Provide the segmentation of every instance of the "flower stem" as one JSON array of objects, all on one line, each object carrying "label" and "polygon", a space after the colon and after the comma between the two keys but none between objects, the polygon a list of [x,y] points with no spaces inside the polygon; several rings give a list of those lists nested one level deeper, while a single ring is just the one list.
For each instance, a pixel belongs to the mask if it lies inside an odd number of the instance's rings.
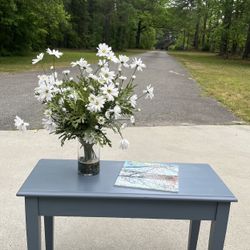
[{"label": "flower stem", "polygon": [[81,146],[82,148],[83,146],[84,154],[84,161],[88,162],[89,160],[89,162],[94,160],[98,158],[97,157],[93,148],[94,144],[86,143],[83,139],[79,139]]}]

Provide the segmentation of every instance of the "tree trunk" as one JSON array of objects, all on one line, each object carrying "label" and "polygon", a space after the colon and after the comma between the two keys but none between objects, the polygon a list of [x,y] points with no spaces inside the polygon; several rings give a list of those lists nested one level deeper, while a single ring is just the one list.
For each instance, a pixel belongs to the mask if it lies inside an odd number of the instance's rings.
[{"label": "tree trunk", "polygon": [[139,20],[138,22],[136,36],[136,48],[140,48],[140,42],[141,32],[142,24],[142,20]]},{"label": "tree trunk", "polygon": [[193,47],[197,50],[199,49],[199,37],[200,27],[201,11],[201,0],[198,0],[197,3],[197,18],[196,22],[195,31],[193,43]]},{"label": "tree trunk", "polygon": [[196,50],[198,50],[199,46],[199,34],[200,22],[200,18],[198,18],[196,25],[194,37],[193,45]]},{"label": "tree trunk", "polygon": [[122,37],[122,27],[119,25],[117,29],[117,32],[115,38],[115,48],[118,50],[122,50],[122,41],[121,43]]},{"label": "tree trunk", "polygon": [[212,45],[211,39],[212,41],[211,37],[211,33],[212,27],[211,28],[212,24],[211,26],[211,20],[209,20],[208,25],[207,31],[207,35],[206,39],[207,41],[206,42],[208,46],[209,50],[210,52],[211,50],[211,46],[212,48],[211,43]]},{"label": "tree trunk", "polygon": [[[237,53],[238,46],[239,40],[240,30],[236,29],[234,29],[232,40],[231,54],[234,55]],[[235,8],[234,18],[233,20],[235,24],[239,23],[239,21],[242,17],[242,15],[244,12],[242,8],[243,8],[242,5],[241,5],[239,0],[237,0],[235,3],[236,7]]]},{"label": "tree trunk", "polygon": [[205,11],[203,21],[203,25],[202,38],[201,47],[202,45],[202,50],[208,50],[206,41],[207,29],[207,22],[208,18],[209,6],[210,8],[209,3],[209,1],[207,0],[203,3],[205,3],[205,7],[204,5]]},{"label": "tree trunk", "polygon": [[226,0],[224,6],[224,15],[223,24],[223,28],[221,36],[220,51],[220,55],[228,57],[228,49],[230,33],[231,21],[232,17],[233,5],[233,0],[227,1],[229,0]]},{"label": "tree trunk", "polygon": [[244,51],[242,58],[245,59],[247,59],[250,55],[250,22],[248,25],[248,32],[246,41]]},{"label": "tree trunk", "polygon": [[190,35],[188,31],[187,36],[187,41],[185,50],[188,50],[189,48],[189,41]]},{"label": "tree trunk", "polygon": [[231,51],[231,54],[234,55],[235,55],[237,50],[238,46],[237,40],[233,40]]},{"label": "tree trunk", "polygon": [[183,40],[182,49],[185,50],[186,34],[186,32],[184,29],[183,34]]},{"label": "tree trunk", "polygon": [[205,47],[206,33],[207,19],[207,14],[204,16],[203,27],[202,42],[202,48],[204,51]]}]

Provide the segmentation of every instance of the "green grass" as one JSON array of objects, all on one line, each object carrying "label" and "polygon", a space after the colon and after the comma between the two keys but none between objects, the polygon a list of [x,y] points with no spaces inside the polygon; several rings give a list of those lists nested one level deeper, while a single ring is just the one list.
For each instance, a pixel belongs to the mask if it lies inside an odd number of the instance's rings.
[{"label": "green grass", "polygon": [[213,53],[191,52],[178,52],[172,51],[168,53],[177,58],[188,69],[192,76],[201,86],[207,95],[215,97],[219,101],[231,110],[235,114],[246,122],[250,123],[250,61],[244,61],[240,59],[231,59],[225,60]]},{"label": "green grass", "polygon": [[[31,71],[37,71],[41,70],[41,63],[34,65],[31,64],[31,60],[36,57],[37,53],[31,53],[25,56],[18,56],[0,57],[0,72],[10,72]],[[56,60],[56,67],[68,67],[70,66],[70,62],[75,61],[81,58],[82,57],[86,59],[89,63],[93,63],[97,62],[96,51],[80,50],[75,50],[63,49],[59,51],[61,51],[64,53],[62,57],[61,58]],[[119,52],[128,56],[131,56],[145,52],[145,50],[129,50],[125,52]],[[44,59],[45,66],[49,67],[53,63],[52,60],[53,57],[47,55]]]}]

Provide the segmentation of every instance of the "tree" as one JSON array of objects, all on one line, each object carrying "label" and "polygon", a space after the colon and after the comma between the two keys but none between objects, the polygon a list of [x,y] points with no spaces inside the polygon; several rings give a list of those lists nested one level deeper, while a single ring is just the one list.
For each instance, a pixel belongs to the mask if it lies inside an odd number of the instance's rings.
[{"label": "tree", "polygon": [[249,57],[249,32],[250,0],[132,0],[42,0],[38,1],[28,0],[0,0],[0,55],[7,55],[11,53],[23,53],[30,50],[38,50],[48,46],[74,48],[94,48],[101,42],[106,42],[116,50],[124,50],[128,48],[143,48],[147,49],[155,47],[164,48],[171,46],[176,49],[192,49],[216,52],[225,57],[240,54],[245,58]]},{"label": "tree", "polygon": [[250,23],[249,21],[248,28],[247,37],[246,41],[243,55],[243,59],[247,59],[250,55]]},{"label": "tree", "polygon": [[[146,32],[152,34],[150,35],[155,34],[162,29],[166,21],[166,2],[168,1],[160,0],[154,0],[150,1],[144,0],[136,0],[132,1],[134,7],[136,11],[136,26],[135,31],[136,29],[135,42],[136,40],[135,47],[137,48],[141,48],[141,38],[143,33]],[[151,48],[154,44],[155,43],[151,43]]]},{"label": "tree", "polygon": [[245,26],[247,27],[246,32],[247,36],[246,34],[246,39],[245,43],[244,50],[242,57],[244,59],[246,59],[250,57],[250,11],[249,6],[250,4],[250,0],[246,0],[244,3],[244,6],[246,10],[245,15],[245,21],[247,25]]},{"label": "tree", "polygon": [[11,1],[1,1],[0,4],[0,25],[1,29],[0,36],[0,55],[8,55],[9,53],[9,47],[12,42],[11,31],[13,26],[16,25],[15,17],[16,13],[16,5],[14,0],[9,0]]},{"label": "tree", "polygon": [[195,49],[198,49],[199,47],[199,37],[200,29],[201,13],[202,8],[201,5],[201,0],[197,0],[196,5],[196,17],[197,15],[196,20],[196,24],[194,38],[193,45]]},{"label": "tree", "polygon": [[232,55],[240,54],[245,50],[244,57],[248,52],[248,31],[249,33],[250,0],[171,0],[167,6],[168,22],[166,27],[165,34],[174,34],[175,40],[175,44],[171,47],[179,49],[187,49],[192,48],[197,50],[200,49],[208,51],[217,52],[226,58]]},{"label": "tree", "polygon": [[88,2],[84,0],[65,0],[64,3],[65,10],[66,10],[70,17],[69,21],[71,26],[69,30],[67,32],[67,40],[65,45],[68,46],[76,48],[89,47],[88,35],[89,23],[89,21]]},{"label": "tree", "polygon": [[61,0],[49,0],[51,1],[42,0],[37,2],[30,0],[2,0],[0,3],[0,23],[1,31],[0,38],[1,48],[0,53],[3,55],[16,53],[20,54],[33,49],[37,50],[48,45],[57,45],[60,40],[63,39],[62,31],[63,25],[67,25],[67,15]]},{"label": "tree", "polygon": [[228,51],[230,35],[230,31],[232,19],[233,8],[234,4],[234,0],[223,0],[222,2],[223,16],[221,37],[220,48],[220,55],[228,57]]}]

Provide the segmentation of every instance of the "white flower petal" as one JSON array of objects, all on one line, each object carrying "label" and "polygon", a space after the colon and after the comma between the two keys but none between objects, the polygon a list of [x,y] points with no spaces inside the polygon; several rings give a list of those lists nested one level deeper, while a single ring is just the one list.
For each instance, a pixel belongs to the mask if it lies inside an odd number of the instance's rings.
[{"label": "white flower petal", "polygon": [[154,95],[153,90],[154,92],[154,89],[151,85],[151,84],[147,86],[145,90],[143,90],[143,93],[146,94],[145,98],[148,99],[148,98],[153,99]]},{"label": "white flower petal", "polygon": [[135,122],[135,117],[133,116],[130,117],[130,121],[133,125]]},{"label": "white flower petal", "polygon": [[44,53],[39,53],[41,54],[37,55],[37,57],[33,59],[32,60],[32,64],[35,64],[42,60],[44,56]]},{"label": "white flower petal", "polygon": [[144,67],[145,69],[146,67],[145,63],[144,65],[140,57],[138,60],[137,58],[133,58],[133,60],[130,66],[131,68],[135,68],[139,71],[142,71]]},{"label": "white flower petal", "polygon": [[18,116],[16,116],[14,120],[14,124],[17,129],[21,131],[26,131],[28,126],[29,126],[29,123],[24,122],[24,120],[23,120]]},{"label": "white flower petal", "polygon": [[120,142],[120,148],[123,150],[128,149],[129,145],[129,141],[126,139],[122,139]]},{"label": "white flower petal", "polygon": [[50,55],[52,55],[58,58],[59,58],[64,54],[58,50],[53,49],[52,51],[50,48],[47,48],[46,52]]},{"label": "white flower petal", "polygon": [[107,57],[112,50],[112,48],[108,46],[108,45],[104,43],[100,43],[97,48],[98,51],[96,55],[100,57]]}]

